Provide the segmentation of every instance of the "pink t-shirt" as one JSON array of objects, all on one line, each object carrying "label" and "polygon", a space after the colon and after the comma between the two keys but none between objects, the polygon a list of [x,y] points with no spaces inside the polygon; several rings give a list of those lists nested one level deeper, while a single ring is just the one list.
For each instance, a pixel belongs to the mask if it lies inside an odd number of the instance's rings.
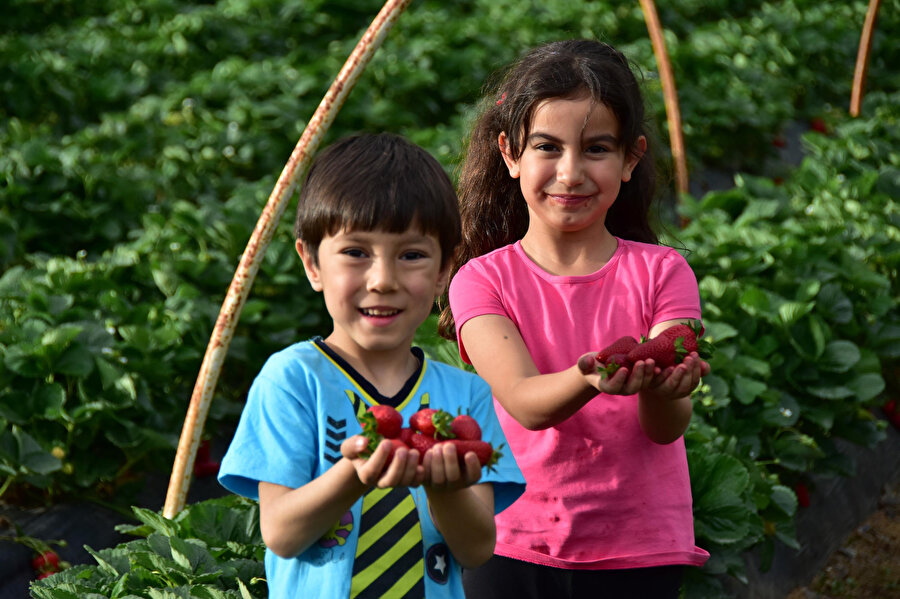
[{"label": "pink t-shirt", "polygon": [[[683,438],[665,446],[649,441],[639,426],[637,411],[638,397],[600,394],[567,421],[543,431],[529,431],[519,424],[495,401],[498,417],[527,483],[526,493],[496,518],[499,535],[495,554],[534,563],[569,569],[612,569],[681,564],[702,565],[710,555],[694,543],[691,491]],[[547,273],[528,258],[518,242],[474,259],[461,268],[450,284],[449,298],[458,333],[469,319],[492,313],[509,318],[518,328],[541,374],[569,369],[585,351],[598,351],[622,335],[647,336],[653,325],[670,319],[700,319],[700,302],[696,279],[685,259],[671,248],[618,239],[618,248],[608,263],[595,273],[582,276],[556,276]],[[464,345],[460,342],[461,357],[469,362]]]}]

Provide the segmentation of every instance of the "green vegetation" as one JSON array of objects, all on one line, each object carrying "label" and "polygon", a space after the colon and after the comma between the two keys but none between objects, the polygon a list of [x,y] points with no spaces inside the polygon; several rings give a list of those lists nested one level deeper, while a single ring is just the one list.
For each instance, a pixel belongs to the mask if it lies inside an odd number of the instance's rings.
[{"label": "green vegetation", "polygon": [[[29,505],[62,501],[73,494],[128,502],[128,490],[143,472],[168,470],[206,343],[234,269],[276,179],[314,109],[382,2],[373,0],[241,0],[199,1],[11,0],[0,27],[0,501]],[[687,597],[724,597],[719,576],[743,577],[743,551],[795,545],[796,488],[814,474],[850,474],[854,467],[837,451],[836,439],[872,446],[884,435],[872,412],[898,389],[900,221],[900,138],[900,44],[887,33],[899,29],[900,11],[882,7],[874,41],[863,114],[855,120],[846,115],[865,2],[678,0],[658,6],[678,86],[690,172],[716,169],[739,173],[732,188],[678,201],[685,228],[668,225],[668,240],[684,250],[700,281],[707,332],[718,348],[711,373],[696,396],[694,421],[686,436],[694,491],[697,540],[714,557],[688,584]],[[416,0],[400,19],[352,93],[324,142],[357,130],[391,130],[408,136],[431,151],[453,173],[470,113],[485,77],[537,42],[591,35],[623,48],[643,74],[657,129],[660,166],[670,173],[662,91],[639,3],[603,1]],[[239,502],[191,506],[179,523],[217,512],[203,532],[138,511],[147,538],[97,553],[99,566],[79,567],[37,583],[35,597],[153,595],[151,588],[170,589],[172,596],[264,596],[255,567],[234,565],[234,560],[258,559],[258,536],[233,538],[226,520],[253,508]],[[286,217],[270,247],[238,326],[207,425],[207,432],[235,423],[247,386],[267,355],[290,342],[323,331],[326,315],[301,275]],[[775,140],[815,120],[818,130],[803,135],[804,160],[797,168],[780,162]],[[434,338],[427,322],[420,340],[437,359],[456,360],[453,348]],[[227,576],[209,576],[212,559]]]}]

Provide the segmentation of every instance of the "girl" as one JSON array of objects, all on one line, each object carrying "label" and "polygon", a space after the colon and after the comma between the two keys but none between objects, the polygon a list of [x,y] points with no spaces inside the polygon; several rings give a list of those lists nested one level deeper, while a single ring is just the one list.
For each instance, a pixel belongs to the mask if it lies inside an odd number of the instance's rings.
[{"label": "girl", "polygon": [[495,555],[485,566],[465,573],[468,597],[678,597],[684,565],[702,566],[709,554],[694,545],[690,484],[683,437],[692,413],[690,394],[710,367],[694,353],[677,366],[661,370],[649,359],[607,377],[600,377],[595,353],[623,335],[653,337],[669,327],[701,318],[697,280],[682,255],[659,244],[648,218],[655,183],[640,89],[625,57],[612,47],[595,41],[562,41],[536,48],[511,67],[492,89],[472,133],[459,179],[464,241],[452,268],[456,271],[441,319],[441,335],[458,341],[460,353],[491,386],[500,421],[527,482],[526,494],[498,517]]}]

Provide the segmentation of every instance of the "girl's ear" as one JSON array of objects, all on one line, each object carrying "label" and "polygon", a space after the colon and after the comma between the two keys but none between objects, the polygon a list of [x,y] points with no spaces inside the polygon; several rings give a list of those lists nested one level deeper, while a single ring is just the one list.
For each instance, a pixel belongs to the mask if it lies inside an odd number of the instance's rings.
[{"label": "girl's ear", "polygon": [[623,166],[622,181],[626,182],[630,181],[632,173],[634,169],[642,158],[647,149],[647,142],[646,137],[642,135],[636,141],[633,151],[629,152],[625,158],[625,161]]},{"label": "girl's ear", "polygon": [[318,292],[322,292],[322,287],[319,270],[314,257],[314,252],[304,245],[301,239],[295,240],[295,249],[302,262],[306,275],[313,289]]},{"label": "girl's ear", "polygon": [[512,157],[509,150],[508,139],[505,132],[501,132],[498,137],[498,145],[504,161],[512,178],[519,178],[520,174],[520,169],[517,160]]}]

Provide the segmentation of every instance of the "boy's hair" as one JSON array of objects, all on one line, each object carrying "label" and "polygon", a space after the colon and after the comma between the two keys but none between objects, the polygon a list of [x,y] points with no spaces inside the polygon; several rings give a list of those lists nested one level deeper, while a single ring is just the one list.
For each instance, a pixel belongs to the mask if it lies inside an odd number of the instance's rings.
[{"label": "boy's hair", "polygon": [[[650,224],[649,209],[655,195],[656,171],[650,148],[650,135],[645,123],[645,109],[640,86],[625,55],[608,44],[593,40],[564,40],[550,43],[534,48],[489,82],[465,150],[459,174],[459,192],[463,231],[462,240],[451,265],[451,276],[467,261],[522,238],[527,230],[529,217],[519,181],[510,177],[498,147],[498,135],[506,131],[510,152],[516,159],[522,155],[534,112],[542,101],[560,98],[575,99],[587,96],[609,108],[618,121],[620,144],[626,153],[638,153],[637,141],[643,134],[648,140],[648,147],[635,167],[629,182],[623,182],[618,197],[607,213],[605,225],[613,235],[636,241],[658,244],[658,239]],[[439,333],[447,339],[456,339],[453,319],[447,302],[442,299],[442,312],[439,324]]]},{"label": "boy's hair", "polygon": [[423,149],[400,136],[388,133],[352,135],[338,140],[320,153],[310,167],[299,195],[294,231],[318,263],[317,251],[323,238],[341,231],[381,231],[400,233],[414,226],[437,237],[441,250],[441,267],[448,263],[460,239],[460,218],[456,194],[450,179],[439,162]]}]

